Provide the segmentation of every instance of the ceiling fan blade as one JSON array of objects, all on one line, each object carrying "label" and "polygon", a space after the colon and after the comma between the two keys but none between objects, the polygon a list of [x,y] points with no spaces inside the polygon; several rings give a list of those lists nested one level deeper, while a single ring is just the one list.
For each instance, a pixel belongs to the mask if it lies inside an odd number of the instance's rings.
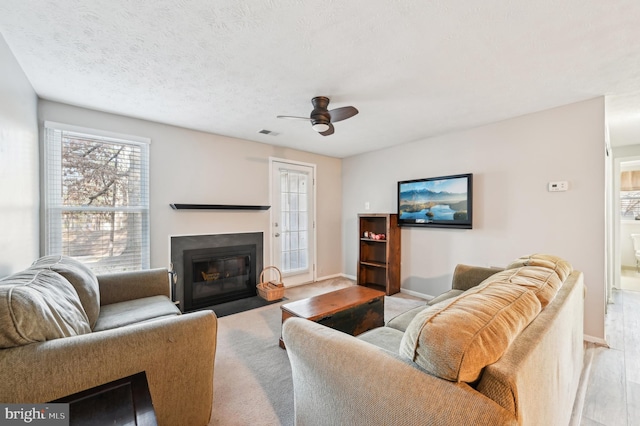
[{"label": "ceiling fan blade", "polygon": [[355,107],[351,106],[347,106],[345,107],[337,108],[329,111],[331,118],[331,123],[336,122],[344,120],[354,116],[359,112]]},{"label": "ceiling fan blade", "polygon": [[301,120],[310,121],[310,118],[308,117],[287,116],[282,115],[278,115],[277,118],[284,119]]},{"label": "ceiling fan blade", "polygon": [[324,136],[328,136],[333,134],[334,132],[334,127],[330,122],[329,125],[329,129],[323,132],[320,132],[318,133]]}]

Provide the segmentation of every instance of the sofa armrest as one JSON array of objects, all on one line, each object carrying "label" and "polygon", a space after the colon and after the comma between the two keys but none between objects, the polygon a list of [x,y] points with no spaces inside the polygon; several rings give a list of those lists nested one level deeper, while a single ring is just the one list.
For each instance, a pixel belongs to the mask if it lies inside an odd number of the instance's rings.
[{"label": "sofa armrest", "polygon": [[201,311],[165,319],[161,319],[115,329],[0,350],[0,369],[2,376],[0,383],[0,401],[8,403],[43,403],[143,371],[146,372],[153,404],[159,425],[175,425],[179,424],[204,425],[208,423],[212,407],[214,358],[216,350],[217,320],[213,311]]},{"label": "sofa armrest", "polygon": [[481,267],[458,264],[454,270],[452,282],[452,289],[465,291],[479,284],[486,279],[494,274],[502,271],[504,269],[492,267]]},{"label": "sofa armrest", "polygon": [[293,379],[296,423],[307,425],[369,425],[396,424],[400,418],[404,425],[437,425],[468,424],[513,425],[517,424],[514,416],[496,403],[465,384],[458,384],[446,381],[427,374],[390,353],[349,335],[300,318],[290,318],[283,324],[283,336],[292,368]]},{"label": "sofa armrest", "polygon": [[124,301],[159,295],[171,297],[168,270],[165,268],[159,268],[139,271],[125,272],[97,275],[100,293],[100,305],[106,305]]}]

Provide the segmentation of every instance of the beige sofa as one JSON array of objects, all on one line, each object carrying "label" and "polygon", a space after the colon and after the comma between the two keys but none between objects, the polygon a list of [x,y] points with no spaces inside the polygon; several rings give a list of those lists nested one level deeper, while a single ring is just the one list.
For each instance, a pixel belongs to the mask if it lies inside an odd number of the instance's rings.
[{"label": "beige sofa", "polygon": [[554,256],[534,255],[518,259],[501,272],[462,266],[455,270],[454,285],[461,287],[435,300],[434,304],[396,317],[385,326],[354,337],[299,318],[288,319],[282,329],[293,373],[296,424],[302,425],[565,425],[569,423],[582,369],[583,355],[583,275],[565,261]]},{"label": "beige sofa", "polygon": [[50,401],[145,370],[158,425],[206,425],[210,419],[212,405],[214,359],[216,348],[217,318],[211,310],[182,315],[169,297],[170,286],[166,269],[160,269],[95,276],[89,269],[73,259],[57,256],[40,258],[29,268],[0,280],[0,401],[6,403],[37,403]]}]

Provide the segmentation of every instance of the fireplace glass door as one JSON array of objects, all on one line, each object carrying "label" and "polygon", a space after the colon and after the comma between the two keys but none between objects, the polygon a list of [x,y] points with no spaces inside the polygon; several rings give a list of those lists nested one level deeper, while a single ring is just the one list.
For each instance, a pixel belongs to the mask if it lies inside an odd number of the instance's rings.
[{"label": "fireplace glass door", "polygon": [[255,268],[255,246],[239,246],[208,249],[188,250],[184,252],[185,268],[185,311],[197,309],[244,298],[256,296]]}]

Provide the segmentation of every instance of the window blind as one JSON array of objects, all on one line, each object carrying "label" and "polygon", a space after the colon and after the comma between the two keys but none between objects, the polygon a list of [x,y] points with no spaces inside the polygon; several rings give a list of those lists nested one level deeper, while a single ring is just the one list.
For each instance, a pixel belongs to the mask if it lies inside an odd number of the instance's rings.
[{"label": "window blind", "polygon": [[45,122],[45,142],[45,253],[71,256],[83,262],[97,273],[149,269],[149,196],[148,173],[149,141],[142,138],[122,136],[50,122]]}]

